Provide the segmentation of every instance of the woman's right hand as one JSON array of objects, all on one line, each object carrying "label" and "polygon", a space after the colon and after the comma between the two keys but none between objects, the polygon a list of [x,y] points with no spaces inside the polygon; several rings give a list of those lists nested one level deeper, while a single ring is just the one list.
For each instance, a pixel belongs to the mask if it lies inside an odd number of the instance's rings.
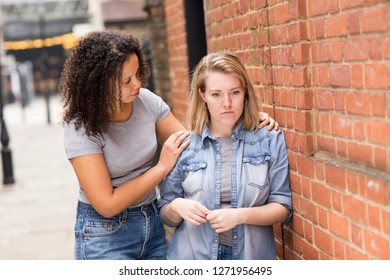
[{"label": "woman's right hand", "polygon": [[172,134],[165,142],[162,147],[159,160],[157,165],[163,167],[167,174],[172,170],[178,158],[181,153],[189,144],[190,140],[183,142],[183,140],[189,136],[190,132],[186,130],[182,130]]},{"label": "woman's right hand", "polygon": [[180,198],[175,198],[170,204],[171,209],[175,212],[182,218],[195,225],[199,225],[208,222],[206,218],[206,216],[211,212],[206,207],[197,201],[188,199]]}]

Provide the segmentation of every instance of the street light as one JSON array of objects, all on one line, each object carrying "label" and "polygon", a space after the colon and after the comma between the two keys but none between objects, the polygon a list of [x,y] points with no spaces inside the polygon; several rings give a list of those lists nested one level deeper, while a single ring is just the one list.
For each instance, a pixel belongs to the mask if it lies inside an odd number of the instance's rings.
[{"label": "street light", "polygon": [[[3,184],[5,185],[14,184],[15,182],[13,175],[12,156],[11,150],[9,147],[9,138],[3,114],[3,106],[2,77],[2,69],[3,47],[3,32],[1,16],[2,14],[1,5],[0,6],[0,140],[2,147],[1,151],[3,170]],[[1,0],[0,3],[1,4]]]},{"label": "street light", "polygon": [[[1,152],[3,169],[3,184],[5,185],[14,184],[15,182],[13,175],[12,157],[12,153],[9,147],[9,137],[5,121],[3,114],[3,104],[2,81],[2,72],[1,57],[0,59],[0,119],[1,125],[0,130],[0,138],[2,146]],[[1,56],[1,51],[0,55]]]}]

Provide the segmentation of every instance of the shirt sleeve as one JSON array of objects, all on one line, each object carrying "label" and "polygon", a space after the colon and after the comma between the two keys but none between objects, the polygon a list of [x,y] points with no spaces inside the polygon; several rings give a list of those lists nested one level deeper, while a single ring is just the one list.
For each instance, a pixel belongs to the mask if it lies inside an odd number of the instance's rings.
[{"label": "shirt sleeve", "polygon": [[170,109],[168,105],[165,103],[161,97],[148,90],[143,88],[142,91],[144,95],[145,99],[145,107],[149,109],[153,114],[155,116],[156,122],[158,122],[163,119],[170,113]]},{"label": "shirt sleeve", "polygon": [[288,156],[283,132],[281,130],[277,131],[270,131],[270,146],[271,156],[269,170],[269,179],[270,193],[267,202],[274,202],[279,203],[283,205],[289,210],[289,214],[287,218],[284,222],[286,225],[291,220],[292,214],[292,200],[289,177],[289,169]]},{"label": "shirt sleeve", "polygon": [[171,202],[175,199],[180,197],[183,198],[184,196],[184,191],[182,185],[182,180],[180,174],[180,164],[179,159],[177,163],[171,172],[166,176],[161,184],[160,189],[160,198],[157,202],[157,206],[159,210],[159,213],[161,221],[168,226],[175,227],[181,223],[174,223],[168,219],[165,215],[165,208],[167,204]]},{"label": "shirt sleeve", "polygon": [[83,126],[76,130],[74,122],[69,122],[71,123],[65,124],[64,133],[64,146],[67,158],[69,160],[75,157],[87,155],[92,154],[97,154],[102,153],[103,142],[101,138],[96,136],[89,136],[87,135]]}]

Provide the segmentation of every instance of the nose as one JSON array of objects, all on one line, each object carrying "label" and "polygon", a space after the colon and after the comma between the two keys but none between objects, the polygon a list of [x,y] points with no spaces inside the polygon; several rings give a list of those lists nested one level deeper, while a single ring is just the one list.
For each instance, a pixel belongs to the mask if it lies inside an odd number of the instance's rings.
[{"label": "nose", "polygon": [[223,101],[223,105],[226,107],[230,107],[232,103],[232,102],[230,94],[226,94],[228,95],[224,95]]},{"label": "nose", "polygon": [[138,76],[136,75],[132,78],[134,78],[133,81],[133,86],[139,88],[140,88],[142,83]]}]

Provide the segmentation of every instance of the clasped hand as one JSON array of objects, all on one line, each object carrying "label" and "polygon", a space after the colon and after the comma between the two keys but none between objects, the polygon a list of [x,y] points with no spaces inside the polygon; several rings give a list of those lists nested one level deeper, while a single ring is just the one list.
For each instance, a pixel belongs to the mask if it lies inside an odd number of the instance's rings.
[{"label": "clasped hand", "polygon": [[173,201],[174,205],[173,207],[176,212],[185,220],[195,225],[198,225],[209,222],[211,226],[217,233],[221,233],[227,231],[231,229],[240,223],[237,213],[237,209],[231,208],[212,210],[207,209],[205,206],[198,202],[193,200],[178,198]]}]

